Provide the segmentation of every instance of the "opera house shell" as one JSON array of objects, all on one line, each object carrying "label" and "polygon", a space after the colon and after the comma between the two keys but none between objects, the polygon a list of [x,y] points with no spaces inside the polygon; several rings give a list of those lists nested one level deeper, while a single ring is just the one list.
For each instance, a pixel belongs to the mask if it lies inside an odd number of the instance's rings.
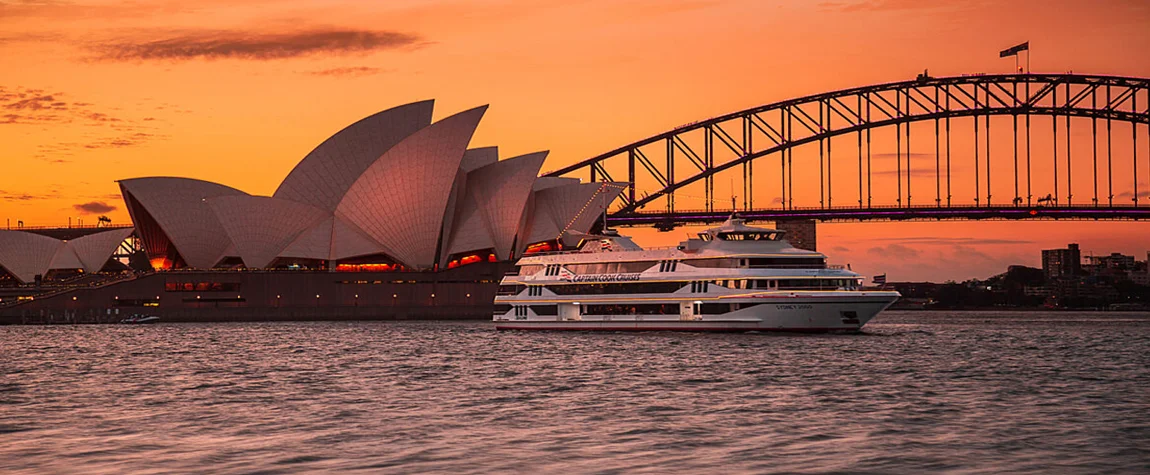
[{"label": "opera house shell", "polygon": [[104,269],[119,246],[134,231],[130,228],[121,228],[96,233],[65,241],[34,233],[15,230],[0,230],[0,269],[9,276],[19,282],[26,283],[33,282],[37,276],[43,277],[54,271],[67,272],[82,272],[92,274]]},{"label": "opera house shell", "polygon": [[486,105],[432,122],[432,100],[400,106],[369,116],[336,133],[307,154],[282,182],[272,196],[254,196],[227,186],[188,178],[156,177],[127,179],[119,182],[124,200],[153,267],[160,269],[187,268],[203,269],[240,266],[251,269],[292,267],[354,269],[400,269],[424,271],[454,267],[473,260],[507,261],[517,257],[533,244],[563,241],[563,236],[588,231],[599,213],[583,209],[592,200],[602,210],[621,190],[611,184],[582,184],[573,180],[537,179],[546,151],[500,160],[496,147],[468,149],[471,138],[486,110]]},{"label": "opera house shell", "polygon": [[[615,183],[580,183],[577,179],[538,177],[547,151],[501,159],[496,147],[470,147],[471,139],[487,108],[483,105],[432,122],[433,101],[421,101],[385,110],[353,123],[320,143],[295,166],[271,196],[256,196],[229,186],[190,178],[168,177],[131,178],[119,181],[122,196],[133,223],[137,246],[148,258],[135,260],[157,272],[137,272],[114,283],[61,292],[7,309],[0,301],[0,317],[19,314],[21,318],[53,318],[61,311],[70,318],[113,318],[122,308],[136,306],[169,318],[254,319],[270,315],[297,319],[383,317],[411,318],[465,315],[490,318],[489,309],[501,277],[521,255],[576,244],[580,235],[590,231],[623,187]],[[20,232],[0,233],[0,265],[9,277],[25,283],[54,269],[76,267],[93,273],[132,229],[66,242]]]}]

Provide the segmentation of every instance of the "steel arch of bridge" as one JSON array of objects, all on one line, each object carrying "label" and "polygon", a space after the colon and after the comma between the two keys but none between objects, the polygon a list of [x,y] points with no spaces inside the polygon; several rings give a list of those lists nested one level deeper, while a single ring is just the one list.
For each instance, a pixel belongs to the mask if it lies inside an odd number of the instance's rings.
[{"label": "steel arch of bridge", "polygon": [[[628,184],[621,206],[607,216],[615,224],[652,224],[670,226],[676,223],[712,221],[721,217],[714,207],[714,178],[717,173],[742,166],[743,177],[742,214],[755,219],[863,220],[868,219],[1150,219],[1150,207],[1138,207],[1138,173],[1150,174],[1150,167],[1138,170],[1138,124],[1150,124],[1150,79],[1126,77],[1067,74],[1014,74],[1006,75],[973,75],[937,78],[922,76],[914,80],[866,86],[790,99],[684,125],[554,171],[545,176],[584,175],[592,181],[616,181]],[[1111,120],[1132,123],[1134,205],[1114,205],[1112,164],[1107,168],[1109,193],[1103,204],[1098,195],[1098,123],[1104,120],[1109,144]],[[1023,115],[1028,139],[1031,116],[1053,116],[1054,194],[1035,202],[1031,192],[1030,139],[1025,142],[1025,195],[1019,185],[1018,117]],[[950,159],[950,118],[974,117],[975,204],[951,206]],[[896,126],[898,195],[895,206],[872,206],[870,161],[871,129]],[[1007,204],[991,204],[990,116],[1014,116],[1014,199]],[[911,204],[910,123],[929,121],[935,122],[935,198],[932,207]],[[1089,204],[1074,204],[1072,192],[1070,117],[1090,118],[1094,126],[1094,194]],[[858,135],[858,206],[834,206],[831,183],[830,138],[854,133]],[[820,207],[803,209],[794,207],[791,158],[795,147],[816,142],[820,145]],[[778,170],[783,203],[773,209],[756,209],[753,202],[754,160],[775,153],[781,154]],[[683,212],[675,208],[675,191],[700,181],[704,184],[706,208]],[[979,117],[984,118],[986,133],[985,176],[979,175]],[[945,194],[943,188],[939,133],[941,121],[946,123],[946,157]],[[626,160],[627,178],[619,181],[608,172],[608,164],[616,164]],[[1065,118],[1065,157],[1058,157],[1059,117]],[[637,176],[653,181],[660,189],[640,190],[636,185]],[[690,146],[686,136],[703,134],[702,151]],[[647,158],[660,143],[665,149],[665,162]],[[658,199],[665,199],[664,211],[641,210]],[[676,173],[676,164],[689,163],[688,176],[680,178]],[[733,158],[717,163],[716,149]],[[986,184],[986,202],[980,202],[980,186]],[[863,176],[864,132],[866,172]],[[1058,189],[1065,181],[1065,197]],[[903,155],[903,128],[907,151]],[[1058,178],[1063,165],[1064,181]]]}]

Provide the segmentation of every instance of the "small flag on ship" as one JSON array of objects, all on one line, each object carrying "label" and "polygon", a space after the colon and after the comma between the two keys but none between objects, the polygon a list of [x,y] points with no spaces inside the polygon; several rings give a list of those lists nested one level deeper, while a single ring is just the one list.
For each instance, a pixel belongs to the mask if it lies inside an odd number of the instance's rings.
[{"label": "small flag on ship", "polygon": [[874,276],[873,279],[873,283],[881,285],[885,285],[887,280],[887,277],[885,273],[883,274]]},{"label": "small flag on ship", "polygon": [[1016,56],[1020,51],[1029,51],[1029,41],[1020,44],[1007,49],[1000,52],[1000,58],[1011,56]]}]

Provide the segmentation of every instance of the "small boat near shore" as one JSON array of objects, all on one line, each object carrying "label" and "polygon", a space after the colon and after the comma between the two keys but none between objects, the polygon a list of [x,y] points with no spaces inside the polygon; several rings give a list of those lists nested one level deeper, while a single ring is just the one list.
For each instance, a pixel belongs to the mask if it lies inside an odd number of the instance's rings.
[{"label": "small boat near shore", "polygon": [[124,324],[150,324],[159,322],[160,320],[159,316],[136,314],[130,316],[119,321],[119,323]]},{"label": "small boat near shore", "polygon": [[510,330],[776,332],[855,332],[901,297],[897,291],[862,289],[863,276],[840,266],[828,265],[822,253],[795,248],[783,239],[784,231],[747,226],[742,219],[733,218],[674,247],[644,250],[629,238],[608,230],[601,235],[586,236],[576,251],[529,255],[517,262],[518,273],[504,277],[496,299],[493,319],[498,330]]}]

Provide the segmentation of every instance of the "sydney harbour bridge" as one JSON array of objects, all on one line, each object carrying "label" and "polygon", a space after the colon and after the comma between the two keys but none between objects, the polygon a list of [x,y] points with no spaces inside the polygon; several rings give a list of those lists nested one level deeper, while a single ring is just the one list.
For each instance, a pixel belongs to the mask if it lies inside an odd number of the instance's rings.
[{"label": "sydney harbour bridge", "polygon": [[1150,217],[1150,79],[1080,74],[981,74],[932,78],[925,73],[913,80],[858,87],[780,101],[684,125],[550,172],[547,176],[564,176],[626,184],[621,200],[608,211],[606,221],[613,226],[652,225],[667,231],[679,225],[720,221],[734,212],[751,221],[824,221],[990,219],[1142,220]]}]

